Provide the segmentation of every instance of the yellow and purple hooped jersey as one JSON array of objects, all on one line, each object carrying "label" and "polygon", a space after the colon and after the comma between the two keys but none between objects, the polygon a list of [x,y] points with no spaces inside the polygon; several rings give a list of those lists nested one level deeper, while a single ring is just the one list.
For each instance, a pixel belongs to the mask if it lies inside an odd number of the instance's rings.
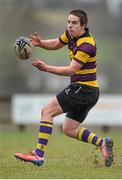
[{"label": "yellow and purple hooped jersey", "polygon": [[88,28],[87,31],[79,37],[77,38],[72,38],[67,29],[64,33],[62,33],[59,39],[61,43],[68,45],[68,53],[70,57],[71,60],[75,60],[77,62],[83,65],[82,69],[81,69],[71,76],[71,83],[76,82],[82,84],[88,85],[91,86],[98,87],[98,84],[96,76],[96,44],[94,39],[91,34],[90,35]]}]

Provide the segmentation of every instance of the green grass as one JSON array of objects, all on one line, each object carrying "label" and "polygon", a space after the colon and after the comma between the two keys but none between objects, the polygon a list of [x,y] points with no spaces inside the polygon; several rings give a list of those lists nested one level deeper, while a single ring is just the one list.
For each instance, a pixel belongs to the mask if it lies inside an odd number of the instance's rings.
[{"label": "green grass", "polygon": [[14,158],[14,153],[19,151],[23,153],[27,152],[31,150],[35,147],[36,143],[37,133],[36,131],[28,131],[30,130],[23,132],[14,131],[10,132],[1,132],[0,135],[0,178],[3,179],[58,179],[86,179],[90,178],[97,179],[103,178],[109,179],[109,178],[113,179],[122,178],[122,139],[121,132],[111,132],[104,134],[101,132],[96,132],[103,136],[111,136],[114,140],[114,154],[117,156],[114,156],[114,163],[112,167],[104,167],[104,165],[100,152],[94,148],[94,146],[90,144],[80,142],[67,137],[58,131],[54,131],[50,140],[48,146],[45,158],[46,159],[44,164],[41,168],[30,163],[18,161]]}]

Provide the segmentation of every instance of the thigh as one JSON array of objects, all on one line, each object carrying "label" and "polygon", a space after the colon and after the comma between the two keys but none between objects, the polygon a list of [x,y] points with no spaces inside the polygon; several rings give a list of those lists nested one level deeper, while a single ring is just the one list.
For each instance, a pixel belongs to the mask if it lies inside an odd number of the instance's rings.
[{"label": "thigh", "polygon": [[66,117],[63,124],[63,127],[67,129],[77,129],[75,128],[79,127],[80,124],[81,123],[71,118],[67,117]]},{"label": "thigh", "polygon": [[79,131],[80,126],[80,122],[74,120],[70,118],[66,117],[63,124],[63,130],[65,134],[73,138],[76,138]]},{"label": "thigh", "polygon": [[60,105],[57,100],[56,96],[54,97],[49,101],[47,105],[45,105],[44,109],[48,109],[46,110],[48,111],[50,115],[55,116],[56,116],[63,113],[63,111]]}]

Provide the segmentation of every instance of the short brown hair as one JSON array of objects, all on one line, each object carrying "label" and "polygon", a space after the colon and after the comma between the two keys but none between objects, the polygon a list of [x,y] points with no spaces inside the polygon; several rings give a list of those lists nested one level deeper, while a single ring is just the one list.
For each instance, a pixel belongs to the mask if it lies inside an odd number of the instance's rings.
[{"label": "short brown hair", "polygon": [[80,21],[81,25],[86,25],[87,28],[88,19],[87,14],[87,13],[81,10],[77,9],[78,10],[73,10],[68,14],[72,14],[80,18]]}]

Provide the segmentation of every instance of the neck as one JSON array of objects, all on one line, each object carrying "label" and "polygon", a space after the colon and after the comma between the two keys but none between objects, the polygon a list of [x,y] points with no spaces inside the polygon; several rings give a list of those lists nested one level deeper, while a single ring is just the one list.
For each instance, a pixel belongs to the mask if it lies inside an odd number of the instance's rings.
[{"label": "neck", "polygon": [[75,38],[77,38],[83,35],[86,31],[85,29],[80,33],[78,33],[80,34],[74,37]]}]

